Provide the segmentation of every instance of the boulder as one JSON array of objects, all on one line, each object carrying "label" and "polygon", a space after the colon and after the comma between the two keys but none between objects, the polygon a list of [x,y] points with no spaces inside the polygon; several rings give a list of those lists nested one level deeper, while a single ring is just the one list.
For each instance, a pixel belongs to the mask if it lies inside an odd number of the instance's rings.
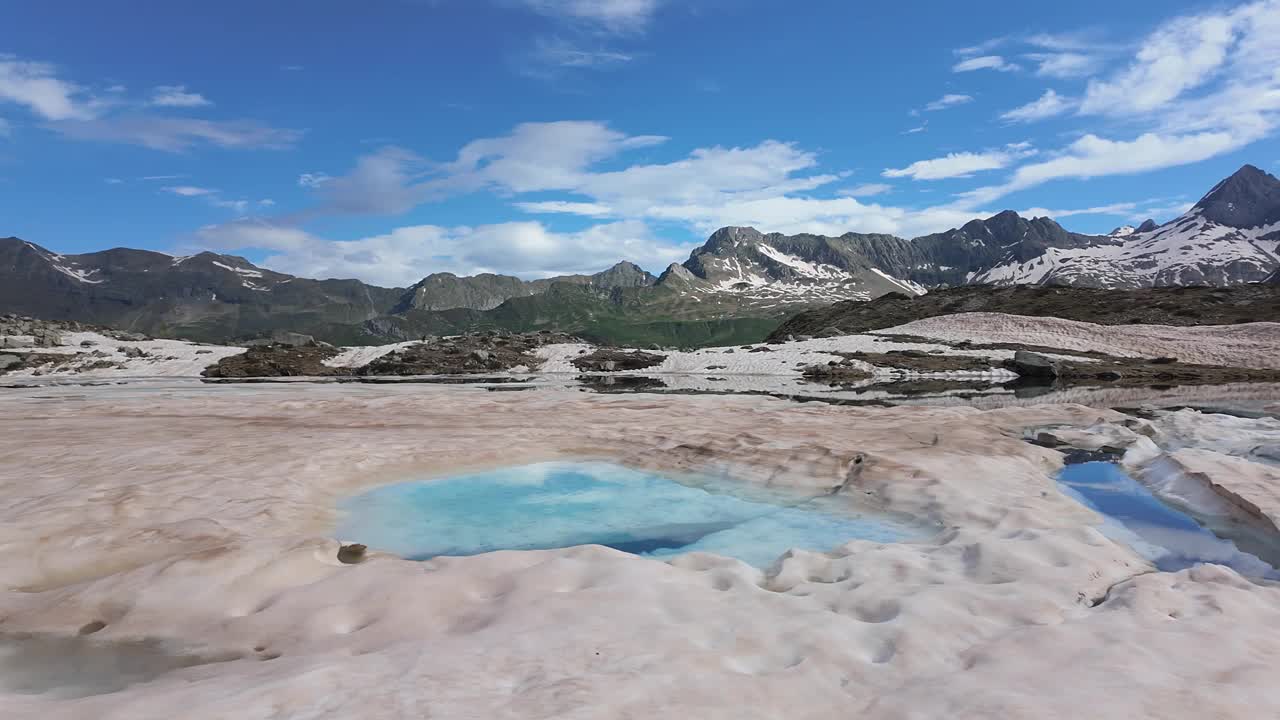
[{"label": "boulder", "polygon": [[140,348],[133,346],[120,346],[120,352],[124,354],[126,358],[134,359],[139,358],[146,357],[147,353]]},{"label": "boulder", "polygon": [[816,337],[821,338],[830,338],[842,336],[846,334],[834,326],[829,326],[817,332]]},{"label": "boulder", "polygon": [[355,543],[349,544],[341,545],[337,553],[337,559],[344,564],[357,564],[361,562],[365,559],[367,548],[364,544]]},{"label": "boulder", "polygon": [[1026,351],[1019,350],[1009,362],[1010,369],[1025,377],[1052,378],[1057,377],[1059,373],[1057,362],[1043,355]]},{"label": "boulder", "polygon": [[579,356],[571,362],[579,371],[615,372],[615,371],[644,369],[662,364],[667,356],[637,350],[629,352],[610,349],[598,349],[591,353]]},{"label": "boulder", "polygon": [[23,364],[23,360],[19,356],[10,354],[0,355],[0,372],[7,371],[19,367]]}]

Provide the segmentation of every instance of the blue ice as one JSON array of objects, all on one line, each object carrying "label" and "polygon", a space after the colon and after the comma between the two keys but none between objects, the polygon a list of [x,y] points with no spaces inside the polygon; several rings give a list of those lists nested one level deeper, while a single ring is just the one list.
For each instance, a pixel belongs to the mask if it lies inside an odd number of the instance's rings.
[{"label": "blue ice", "polygon": [[648,557],[666,558],[694,550],[730,556],[764,569],[789,548],[827,551],[854,539],[892,543],[920,533],[920,529],[895,518],[858,512],[843,498],[750,490],[739,484],[696,478],[683,481],[603,462],[557,462],[521,466],[424,482],[410,482],[381,487],[346,501],[338,536],[413,559],[471,555],[500,550],[533,550],[597,544]]}]

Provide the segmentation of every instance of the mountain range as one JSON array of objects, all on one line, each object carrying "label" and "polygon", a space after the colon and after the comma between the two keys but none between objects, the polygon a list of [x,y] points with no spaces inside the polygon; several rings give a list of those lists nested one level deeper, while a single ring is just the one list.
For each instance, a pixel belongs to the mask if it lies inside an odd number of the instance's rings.
[{"label": "mountain range", "polygon": [[594,275],[572,275],[527,281],[512,276],[433,274],[408,288],[382,288],[354,280],[311,280],[260,268],[241,257],[207,252],[181,258],[145,250],[119,249],[65,256],[18,238],[0,239],[0,311],[99,324],[155,335],[210,341],[245,340],[287,328],[341,344],[380,342],[481,328],[569,330],[601,341],[692,345],[757,341],[784,318],[804,309],[846,300],[870,300],[889,293],[919,295],[936,288],[970,285],[1059,285],[1114,289],[1280,282],[1280,180],[1249,164],[1215,186],[1185,214],[1160,226],[1151,221],[1103,235],[1073,234],[1048,217],[1025,218],[1010,210],[940,233],[905,240],[893,235],[849,233],[839,236],[765,234],[747,227],[720,228],[683,263],[670,265],[658,278],[626,261]]}]

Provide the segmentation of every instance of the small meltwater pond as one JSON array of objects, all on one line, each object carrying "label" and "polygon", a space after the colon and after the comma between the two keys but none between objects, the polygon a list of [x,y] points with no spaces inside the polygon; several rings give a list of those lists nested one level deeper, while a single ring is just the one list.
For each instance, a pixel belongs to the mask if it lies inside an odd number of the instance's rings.
[{"label": "small meltwater pond", "polygon": [[345,501],[338,536],[411,559],[473,555],[492,551],[547,549],[596,544],[651,558],[665,558],[698,550],[736,558],[764,569],[789,548],[828,551],[853,539],[894,542],[926,535],[927,529],[880,513],[864,512],[847,497],[766,491],[736,483],[700,478],[676,479],[601,462],[559,462],[528,465],[430,481],[403,483],[382,487]]},{"label": "small meltwater pond", "polygon": [[1109,462],[1087,462],[1065,466],[1059,476],[1059,487],[1066,493],[1105,516],[1107,520],[1101,530],[1110,537],[1129,545],[1163,571],[1176,571],[1202,563],[1214,563],[1230,567],[1243,575],[1271,579],[1280,579],[1280,573],[1273,564],[1280,555],[1280,547],[1275,539],[1241,521],[1204,514],[1193,515],[1162,501],[1118,466]]}]

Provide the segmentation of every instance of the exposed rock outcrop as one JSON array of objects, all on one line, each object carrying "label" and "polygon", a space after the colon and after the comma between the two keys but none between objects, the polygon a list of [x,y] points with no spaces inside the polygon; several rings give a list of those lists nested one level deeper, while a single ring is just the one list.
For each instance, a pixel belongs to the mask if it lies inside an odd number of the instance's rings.
[{"label": "exposed rock outcrop", "polygon": [[530,369],[538,367],[543,361],[534,354],[538,347],[549,344],[573,342],[577,339],[561,333],[500,334],[495,331],[461,336],[431,339],[388,354],[355,371],[355,374],[372,376],[391,375],[395,376],[470,374],[504,371],[523,366]]},{"label": "exposed rock outcrop", "polygon": [[579,356],[570,362],[580,371],[609,372],[646,369],[660,365],[667,359],[665,355],[640,351],[626,351],[610,349],[599,349],[591,353]]}]

